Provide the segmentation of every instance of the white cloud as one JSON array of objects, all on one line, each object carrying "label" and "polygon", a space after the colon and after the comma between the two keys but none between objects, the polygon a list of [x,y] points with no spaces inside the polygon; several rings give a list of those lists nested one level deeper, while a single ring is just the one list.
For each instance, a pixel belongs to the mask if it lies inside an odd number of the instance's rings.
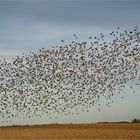
[{"label": "white cloud", "polygon": [[15,56],[19,53],[18,52],[12,51],[0,51],[0,56]]}]

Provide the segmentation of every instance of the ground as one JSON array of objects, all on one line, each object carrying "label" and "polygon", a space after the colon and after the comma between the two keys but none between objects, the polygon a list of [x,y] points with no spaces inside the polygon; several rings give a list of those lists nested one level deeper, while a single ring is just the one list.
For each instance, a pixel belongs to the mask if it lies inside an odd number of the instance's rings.
[{"label": "ground", "polygon": [[108,139],[123,140],[140,140],[140,123],[97,123],[95,124],[76,124],[50,125],[30,126],[24,126],[4,127],[0,127],[0,139],[65,139],[69,140],[75,139],[73,140],[80,139],[99,139],[97,140],[105,139],[110,140]]}]

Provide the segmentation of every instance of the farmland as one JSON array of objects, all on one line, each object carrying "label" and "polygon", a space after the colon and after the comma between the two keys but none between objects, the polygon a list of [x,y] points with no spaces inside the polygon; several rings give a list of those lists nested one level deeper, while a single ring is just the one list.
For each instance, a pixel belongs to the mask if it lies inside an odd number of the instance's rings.
[{"label": "farmland", "polygon": [[0,130],[0,139],[120,139],[118,140],[127,139],[129,140],[140,139],[140,123],[97,123],[95,124],[58,124],[46,125],[26,126],[21,126],[5,127],[1,127]]}]

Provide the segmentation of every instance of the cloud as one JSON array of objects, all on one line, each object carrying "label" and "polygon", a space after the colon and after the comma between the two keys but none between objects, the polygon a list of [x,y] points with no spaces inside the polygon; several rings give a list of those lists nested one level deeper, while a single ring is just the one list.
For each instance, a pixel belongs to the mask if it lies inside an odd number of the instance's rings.
[{"label": "cloud", "polygon": [[48,47],[59,42],[60,39],[68,40],[72,40],[73,38],[72,34],[76,33],[81,36],[85,37],[89,34],[94,35],[100,32],[106,33],[116,29],[117,25],[121,27],[121,29],[125,29],[133,27],[136,25],[140,26],[140,20],[139,16],[140,8],[140,2],[136,1],[133,2],[129,1],[47,1],[43,0],[39,1],[37,0],[35,1],[31,0],[27,1],[21,0],[19,1],[0,1],[0,50],[10,51],[8,50],[16,51],[17,49],[24,52],[27,50],[35,50],[41,47]]},{"label": "cloud", "polygon": [[41,0],[43,1],[1,1],[0,4],[0,17],[4,19],[12,19],[18,22],[20,21],[24,23],[24,22],[28,24],[52,24],[55,26],[61,25],[64,26],[91,26],[98,25],[105,27],[110,27],[110,25],[119,24],[119,25],[123,25],[128,23],[130,24],[134,23],[135,24],[139,22],[137,21],[140,21],[136,15],[138,15],[140,7],[140,2],[136,1],[135,2],[127,1],[95,1],[47,1]]},{"label": "cloud", "polygon": [[10,51],[0,51],[0,56],[16,56],[17,54],[17,52],[13,51],[14,52]]}]

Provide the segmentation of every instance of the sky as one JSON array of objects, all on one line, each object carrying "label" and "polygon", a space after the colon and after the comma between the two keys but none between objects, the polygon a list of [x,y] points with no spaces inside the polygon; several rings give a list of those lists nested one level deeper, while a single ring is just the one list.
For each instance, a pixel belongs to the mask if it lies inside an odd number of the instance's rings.
[{"label": "sky", "polygon": [[[130,29],[134,28],[134,26],[140,27],[140,20],[139,16],[140,12],[140,1],[136,0],[83,0],[0,0],[0,59],[10,60],[18,55],[22,55],[22,53],[28,53],[31,51],[37,52],[41,47],[49,48],[53,45],[61,44],[61,39],[65,40],[66,43],[74,39],[73,35],[74,33],[78,35],[79,40],[85,40],[91,35],[96,35],[102,32],[106,34],[114,30],[119,26],[121,30]],[[140,119],[140,111],[138,106],[140,106],[140,95],[139,93],[140,87],[137,87],[135,95],[127,94],[124,100],[121,100],[120,94],[114,98],[114,102],[110,108],[105,108],[99,113],[96,108],[92,108],[89,113],[85,112],[81,112],[78,116],[61,117],[57,120],[53,120],[53,122],[62,123],[81,123],[103,121],[111,121],[130,120],[135,117]],[[21,120],[13,119],[13,122],[18,124],[29,123],[44,123],[46,120],[46,118],[43,119],[35,118],[36,119],[23,121]],[[52,121],[50,120],[48,123]]]}]

